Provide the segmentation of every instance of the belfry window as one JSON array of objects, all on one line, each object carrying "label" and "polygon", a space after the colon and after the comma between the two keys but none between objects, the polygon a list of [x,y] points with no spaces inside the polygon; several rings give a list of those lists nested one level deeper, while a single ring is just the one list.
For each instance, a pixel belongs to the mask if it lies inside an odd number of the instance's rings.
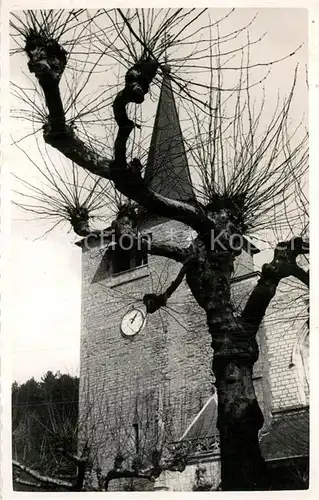
[{"label": "belfry window", "polygon": [[138,246],[140,245],[132,244],[130,237],[122,237],[120,241],[113,247],[111,251],[112,267],[112,274],[116,274],[124,272],[133,269],[142,265],[147,264],[147,252],[143,249]]}]

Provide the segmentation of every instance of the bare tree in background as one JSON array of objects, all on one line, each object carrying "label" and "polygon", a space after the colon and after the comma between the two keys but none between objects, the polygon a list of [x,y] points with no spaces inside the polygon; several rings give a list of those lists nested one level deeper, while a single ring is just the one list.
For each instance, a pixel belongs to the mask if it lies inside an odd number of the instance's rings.
[{"label": "bare tree in background", "polygon": [[[196,440],[180,440],[179,428],[183,427],[187,400],[183,401],[179,406],[172,405],[170,390],[163,394],[141,386],[138,397],[132,395],[131,412],[122,419],[123,397],[120,386],[116,385],[117,406],[111,405],[109,400],[100,398],[101,390],[106,394],[106,387],[99,385],[94,392],[87,382],[82,387],[79,399],[80,405],[85,401],[85,411],[81,412],[75,423],[73,412],[61,412],[61,403],[72,408],[78,405],[78,401],[52,401],[48,393],[44,411],[49,415],[49,419],[41,419],[41,412],[33,412],[31,401],[25,401],[25,406],[19,405],[20,417],[13,408],[13,420],[16,424],[13,430],[14,455],[13,464],[13,480],[15,485],[35,491],[39,489],[49,491],[108,491],[113,481],[121,481],[121,490],[152,490],[155,481],[164,470],[183,471],[189,456],[196,448]],[[31,429],[32,425],[37,427],[37,450],[32,448]]]},{"label": "bare tree in background", "polygon": [[[263,416],[256,399],[252,378],[253,365],[258,358],[257,332],[281,279],[296,278],[304,287],[309,287],[309,274],[298,263],[299,256],[308,254],[307,229],[307,201],[303,189],[307,167],[307,134],[301,123],[293,127],[289,114],[297,80],[297,70],[291,76],[291,88],[286,98],[280,99],[270,115],[263,87],[272,66],[297,55],[298,50],[277,60],[264,60],[261,51],[260,60],[251,60],[251,49],[263,39],[250,39],[249,29],[254,20],[236,30],[224,31],[232,11],[216,20],[208,9],[123,10],[119,9],[88,11],[82,9],[69,11],[31,11],[12,15],[13,52],[24,54],[35,90],[15,85],[14,92],[25,104],[15,112],[20,119],[22,114],[31,122],[30,134],[39,133],[46,144],[58,151],[73,164],[83,168],[94,181],[88,192],[89,201],[101,192],[107,207],[109,193],[116,191],[129,200],[129,209],[119,211],[114,226],[118,238],[124,234],[132,238],[139,238],[135,222],[138,207],[187,225],[197,234],[188,248],[166,243],[146,245],[149,253],[166,257],[181,263],[180,273],[164,293],[145,295],[144,302],[150,314],[164,306],[184,278],[198,304],[204,309],[214,352],[213,367],[218,393],[218,428],[220,433],[222,490],[251,490],[268,488],[266,466],[259,447],[258,434],[263,424]],[[170,77],[189,125],[183,132],[193,172],[195,198],[186,202],[176,201],[151,190],[143,179],[143,166],[147,152],[143,130],[147,121],[142,104],[148,94],[155,101],[161,75],[167,72],[167,62],[170,66]],[[241,254],[243,237],[269,230],[284,237],[275,247],[272,261],[263,266],[260,278],[239,315],[235,313],[231,300],[230,287],[235,257]],[[66,209],[58,208],[55,215],[70,222],[76,234],[86,237],[100,235],[100,230],[91,228],[90,202],[75,200],[69,195]],[[54,186],[60,174],[48,165]],[[111,125],[116,122],[114,144]],[[113,86],[114,64],[118,70]],[[77,188],[74,180],[71,193]]]}]

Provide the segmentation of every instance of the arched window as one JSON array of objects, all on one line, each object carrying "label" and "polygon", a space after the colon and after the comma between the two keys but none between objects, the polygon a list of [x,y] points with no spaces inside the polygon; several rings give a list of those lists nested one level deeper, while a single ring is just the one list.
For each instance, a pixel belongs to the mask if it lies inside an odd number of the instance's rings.
[{"label": "arched window", "polygon": [[305,323],[302,329],[294,346],[292,354],[290,367],[295,369],[296,375],[297,386],[299,395],[300,403],[303,404],[307,404],[309,396],[309,330],[308,323]]}]

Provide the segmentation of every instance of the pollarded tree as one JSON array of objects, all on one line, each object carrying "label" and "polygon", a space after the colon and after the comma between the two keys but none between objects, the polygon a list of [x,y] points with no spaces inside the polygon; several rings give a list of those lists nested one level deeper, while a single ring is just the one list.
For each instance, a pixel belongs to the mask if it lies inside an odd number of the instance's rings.
[{"label": "pollarded tree", "polygon": [[[17,110],[19,118],[23,112],[33,125],[39,122],[45,143],[94,176],[111,182],[114,189],[129,201],[118,213],[112,227],[103,233],[105,239],[113,232],[118,240],[123,235],[138,240],[136,217],[140,207],[164,217],[184,223],[197,234],[188,248],[140,240],[147,252],[173,259],[181,264],[180,272],[169,288],[161,294],[148,294],[143,299],[149,314],[165,305],[184,277],[195,299],[205,312],[214,352],[213,367],[218,393],[218,425],[221,449],[222,485],[223,490],[247,490],[267,488],[266,465],[259,448],[258,433],[263,423],[263,416],[257,402],[252,379],[253,366],[258,358],[257,332],[281,280],[292,276],[308,288],[309,274],[298,264],[298,258],[309,253],[309,246],[304,237],[307,226],[307,205],[303,189],[307,167],[307,132],[303,132],[302,123],[292,127],[290,111],[297,82],[297,70],[291,74],[291,86],[286,98],[278,101],[271,113],[263,87],[272,66],[298,54],[298,49],[287,55],[265,61],[255,48],[264,35],[251,38],[249,33],[253,20],[245,25],[227,28],[232,12],[217,13],[217,21],[207,9],[137,10],[101,10],[91,12],[83,10],[26,12],[12,17],[14,51],[25,53],[30,74],[37,81],[36,96],[31,98],[28,88],[15,87],[15,92],[27,106],[27,110]],[[143,176],[143,163],[147,149],[143,146],[143,127],[148,117],[141,106],[148,94],[155,98],[159,77],[169,72],[171,82],[179,96],[185,124],[184,131],[187,153],[192,162],[195,197],[189,201],[176,201],[151,190]],[[275,246],[272,261],[263,266],[260,278],[239,315],[235,313],[231,300],[230,285],[235,259],[241,252],[244,237],[264,230],[280,233],[285,238]],[[68,220],[77,234],[86,237],[100,235],[100,230],[90,228],[90,211],[87,202],[71,201],[71,210],[59,207],[54,214]],[[109,146],[110,111],[116,124],[114,144]],[[119,71],[113,84],[111,68],[115,63]],[[51,168],[51,179],[57,177]]]},{"label": "pollarded tree", "polygon": [[[100,391],[107,390],[103,385],[92,390],[87,376],[79,394],[79,380],[64,374],[53,374],[49,371],[40,383],[32,379],[21,385],[14,384],[12,388],[13,408],[13,488],[50,491],[108,491],[115,481],[121,481],[121,489],[136,490],[152,490],[156,480],[163,471],[184,471],[187,459],[196,447],[196,439],[179,441],[180,437],[176,431],[176,422],[172,422],[172,409],[182,425],[187,402],[186,398],[178,409],[172,403],[170,389],[163,393],[152,390],[143,384],[138,394],[131,395],[131,410],[124,421],[122,417],[123,400],[127,393],[123,393],[120,384],[116,384],[117,407],[107,400],[101,404]],[[78,414],[78,408],[85,400],[85,410]],[[108,466],[101,468],[100,464],[105,462],[106,450]]]}]

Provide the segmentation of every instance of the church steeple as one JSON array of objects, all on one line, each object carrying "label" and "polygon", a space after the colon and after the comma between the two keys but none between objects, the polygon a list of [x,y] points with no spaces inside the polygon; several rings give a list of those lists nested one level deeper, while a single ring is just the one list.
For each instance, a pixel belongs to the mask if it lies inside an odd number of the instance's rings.
[{"label": "church steeple", "polygon": [[183,201],[194,200],[194,195],[185,149],[181,128],[178,115],[169,73],[168,67],[163,73],[163,79],[151,141],[150,147],[144,179],[150,188],[158,193],[176,200]]}]

